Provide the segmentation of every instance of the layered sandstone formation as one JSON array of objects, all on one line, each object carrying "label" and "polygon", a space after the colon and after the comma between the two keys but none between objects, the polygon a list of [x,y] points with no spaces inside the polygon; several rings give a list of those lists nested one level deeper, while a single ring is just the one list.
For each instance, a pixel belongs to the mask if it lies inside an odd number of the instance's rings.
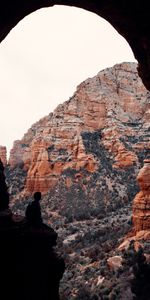
[{"label": "layered sandstone formation", "polygon": [[0,146],[0,158],[3,163],[4,166],[6,166],[7,162],[7,150],[5,146]]},{"label": "layered sandstone formation", "polygon": [[[112,168],[122,170],[139,164],[141,153],[148,150],[150,144],[149,139],[149,118],[150,114],[149,105],[149,95],[138,76],[135,63],[124,63],[102,71],[96,76],[80,84],[72,98],[57,107],[55,111],[32,126],[21,141],[16,141],[10,155],[9,164],[12,169],[19,165],[28,172],[25,189],[27,194],[39,190],[44,193],[56,185],[61,174],[70,169],[75,171],[77,178],[83,177],[83,170],[87,172],[89,177],[100,169],[102,163],[98,157],[94,152],[87,150],[89,143],[88,139],[95,134],[99,145],[107,151],[112,160]],[[73,184],[67,180],[67,184]]]},{"label": "layered sandstone formation", "polygon": [[150,230],[150,159],[145,159],[144,161],[144,165],[142,169],[140,171],[137,178],[140,188],[140,192],[138,193],[134,199],[133,204],[133,225],[136,232],[138,231],[145,230]]}]

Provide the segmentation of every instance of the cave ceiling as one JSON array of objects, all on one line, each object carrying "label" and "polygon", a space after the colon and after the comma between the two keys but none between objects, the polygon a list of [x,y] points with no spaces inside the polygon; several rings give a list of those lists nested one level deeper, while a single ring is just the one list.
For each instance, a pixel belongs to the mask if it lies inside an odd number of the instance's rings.
[{"label": "cave ceiling", "polygon": [[[45,0],[1,0],[0,5],[0,41],[2,41],[16,24],[27,15],[41,8],[48,7],[55,5],[64,5],[73,6],[85,9],[89,11],[93,12],[107,20],[126,40],[130,46],[138,63],[138,71],[141,78],[146,88],[150,90],[150,16],[149,4],[147,0],[140,1],[136,0],[95,0],[90,1],[82,0],[59,0],[55,1]],[[96,38],[101,38],[100,36]]]}]

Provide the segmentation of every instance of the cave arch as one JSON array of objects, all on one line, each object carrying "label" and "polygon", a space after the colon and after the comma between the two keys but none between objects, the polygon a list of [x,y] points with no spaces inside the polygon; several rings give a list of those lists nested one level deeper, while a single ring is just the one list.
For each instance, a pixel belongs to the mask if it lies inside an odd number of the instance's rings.
[{"label": "cave arch", "polygon": [[93,1],[81,0],[13,0],[3,0],[0,4],[0,42],[4,39],[12,28],[22,19],[29,14],[41,8],[45,7],[49,7],[55,5],[63,5],[74,6],[85,9],[97,14],[105,19],[126,39],[130,46],[139,64],[138,68],[139,76],[141,77],[146,88],[150,90],[150,21],[149,14],[148,1],[146,0],[140,1],[132,0],[132,2],[129,0],[124,1],[98,0]]}]

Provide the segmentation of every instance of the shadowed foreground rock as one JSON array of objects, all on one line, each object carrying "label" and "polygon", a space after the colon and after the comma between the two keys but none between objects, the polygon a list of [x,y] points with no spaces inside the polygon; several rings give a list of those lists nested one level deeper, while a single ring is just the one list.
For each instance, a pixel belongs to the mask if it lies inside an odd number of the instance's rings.
[{"label": "shadowed foreground rock", "polygon": [[1,294],[4,297],[0,299],[31,300],[59,300],[59,282],[63,275],[64,269],[65,268],[63,259],[56,254],[53,248],[56,244],[57,234],[53,229],[42,223],[40,226],[31,226],[25,218],[13,215],[9,207],[9,195],[7,191],[7,186],[5,182],[4,169],[1,161],[0,191],[0,201],[4,205],[0,205],[0,276],[1,274],[0,287]]},{"label": "shadowed foreground rock", "polygon": [[64,269],[64,260],[56,254],[52,247],[56,245],[57,235],[54,230],[43,224],[38,228],[33,228],[23,219],[18,222],[15,217],[7,212],[3,213],[1,211],[0,218],[0,240],[1,248],[0,246],[1,268],[0,270],[1,274],[1,293],[5,295],[4,299],[10,299],[10,297],[16,300],[18,299],[27,300],[33,299],[51,300],[59,299],[59,282],[63,275]]}]

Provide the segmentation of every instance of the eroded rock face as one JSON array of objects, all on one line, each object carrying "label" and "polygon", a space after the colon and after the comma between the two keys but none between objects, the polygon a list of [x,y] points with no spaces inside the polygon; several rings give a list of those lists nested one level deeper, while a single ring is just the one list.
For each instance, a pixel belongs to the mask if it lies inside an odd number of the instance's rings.
[{"label": "eroded rock face", "polygon": [[[38,190],[45,194],[51,191],[54,202],[61,206],[65,209],[64,202],[66,198],[83,198],[86,206],[88,200],[94,208],[101,210],[100,204],[105,207],[111,203],[111,206],[118,205],[133,198],[137,191],[136,184],[136,179],[137,173],[146,154],[150,148],[149,129],[149,92],[146,90],[137,74],[135,63],[123,63],[99,72],[95,77],[88,79],[79,85],[74,95],[67,101],[57,107],[54,112],[45,117],[31,127],[22,140],[14,143],[14,147],[11,151],[9,163],[12,171],[18,168],[18,164],[27,174],[25,184],[24,195],[28,195]],[[77,195],[80,190],[81,195]],[[58,199],[62,200],[59,204]],[[9,186],[13,183],[9,182]]]},{"label": "eroded rock face", "polygon": [[11,167],[12,168],[13,168],[17,165],[21,167],[23,163],[25,171],[27,169],[28,169],[31,162],[31,153],[30,149],[26,147],[26,144],[22,144],[21,145],[20,140],[18,140],[14,142],[13,147],[11,150],[10,154],[9,163]]},{"label": "eroded rock face", "polygon": [[7,162],[7,150],[5,146],[0,146],[0,158],[4,166],[6,166]]},{"label": "eroded rock face", "polygon": [[140,192],[138,193],[134,199],[133,204],[133,222],[134,228],[137,233],[137,231],[146,230],[150,230],[150,159],[145,159],[144,161],[144,165],[142,169],[140,171],[137,178],[140,188]]}]

